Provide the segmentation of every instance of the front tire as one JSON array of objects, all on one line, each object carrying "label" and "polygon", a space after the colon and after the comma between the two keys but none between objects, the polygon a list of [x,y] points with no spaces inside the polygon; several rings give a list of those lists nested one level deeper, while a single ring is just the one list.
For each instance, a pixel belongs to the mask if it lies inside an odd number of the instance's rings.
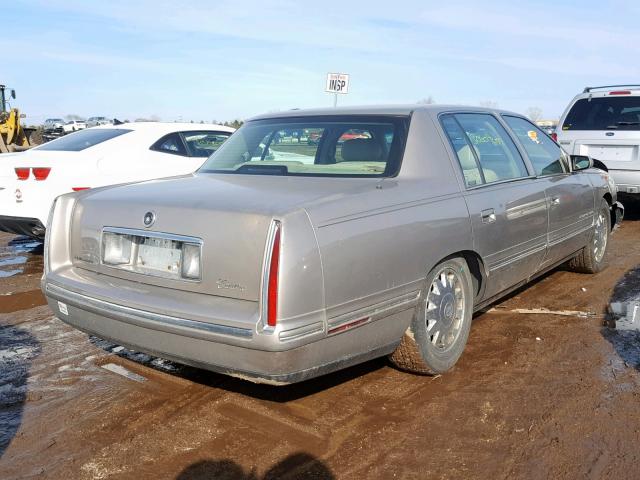
[{"label": "front tire", "polygon": [[597,273],[603,270],[606,265],[605,259],[606,251],[609,241],[609,235],[611,231],[611,224],[610,207],[607,201],[602,198],[596,217],[595,224],[588,243],[568,264],[570,269],[576,272],[583,273]]},{"label": "front tire", "polygon": [[461,356],[466,344],[471,324],[473,309],[473,291],[471,275],[466,261],[459,257],[442,262],[429,272],[422,290],[419,303],[415,310],[413,319],[396,350],[390,355],[390,359],[398,368],[415,373],[428,374],[440,374],[452,368]]}]

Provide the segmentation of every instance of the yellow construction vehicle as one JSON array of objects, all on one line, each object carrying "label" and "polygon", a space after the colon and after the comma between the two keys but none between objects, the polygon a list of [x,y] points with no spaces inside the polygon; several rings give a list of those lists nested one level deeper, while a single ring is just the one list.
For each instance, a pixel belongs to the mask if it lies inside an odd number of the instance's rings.
[{"label": "yellow construction vehicle", "polygon": [[[20,151],[30,148],[29,136],[33,129],[25,129],[20,123],[21,116],[17,108],[7,109],[7,100],[5,94],[6,87],[0,84],[0,153]],[[12,99],[15,99],[15,90],[11,89],[9,93]]]}]

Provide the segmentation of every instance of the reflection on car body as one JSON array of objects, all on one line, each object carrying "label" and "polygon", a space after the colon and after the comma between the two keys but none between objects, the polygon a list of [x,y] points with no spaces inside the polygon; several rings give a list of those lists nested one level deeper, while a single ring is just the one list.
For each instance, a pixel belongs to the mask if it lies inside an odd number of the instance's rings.
[{"label": "reflection on car body", "polygon": [[50,214],[43,288],[53,312],[70,325],[145,352],[259,382],[280,384],[299,381],[386,354],[401,368],[422,373],[441,373],[451,368],[464,351],[473,312],[566,260],[574,269],[592,273],[602,269],[610,232],[623,216],[614,183],[586,157],[569,157],[528,119],[502,110],[431,105],[300,111],[265,115],[248,121],[206,161],[197,174],[60,196]]}]

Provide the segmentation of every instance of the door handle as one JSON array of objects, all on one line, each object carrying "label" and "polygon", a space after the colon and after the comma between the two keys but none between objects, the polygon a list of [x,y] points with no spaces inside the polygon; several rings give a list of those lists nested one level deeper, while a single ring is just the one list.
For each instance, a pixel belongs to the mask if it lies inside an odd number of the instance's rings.
[{"label": "door handle", "polygon": [[496,221],[496,216],[494,210],[495,209],[486,209],[481,212],[481,216],[483,224],[484,223],[492,223]]},{"label": "door handle", "polygon": [[551,207],[556,206],[560,204],[560,198],[558,197],[552,197],[551,202]]}]

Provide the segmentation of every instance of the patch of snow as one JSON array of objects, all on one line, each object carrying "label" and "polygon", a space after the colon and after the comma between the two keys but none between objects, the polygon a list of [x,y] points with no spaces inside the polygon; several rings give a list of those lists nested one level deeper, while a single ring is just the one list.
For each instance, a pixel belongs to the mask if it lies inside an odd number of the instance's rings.
[{"label": "patch of snow", "polygon": [[103,368],[117,374],[134,381],[141,382],[145,382],[147,379],[144,377],[128,370],[120,365],[109,363],[101,366]]}]

